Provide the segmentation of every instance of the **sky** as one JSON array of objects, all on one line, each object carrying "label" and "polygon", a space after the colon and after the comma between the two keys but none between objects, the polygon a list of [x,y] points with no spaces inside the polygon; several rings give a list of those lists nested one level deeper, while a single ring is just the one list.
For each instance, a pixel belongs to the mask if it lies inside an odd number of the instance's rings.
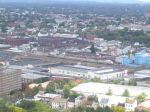
[{"label": "sky", "polygon": [[76,2],[80,1],[78,2],[85,1],[83,2],[89,1],[93,2],[92,1],[96,2],[100,2],[113,3],[150,3],[150,0],[0,0],[0,2],[47,2],[52,1],[50,2],[59,1],[67,1],[72,2],[72,1]]}]

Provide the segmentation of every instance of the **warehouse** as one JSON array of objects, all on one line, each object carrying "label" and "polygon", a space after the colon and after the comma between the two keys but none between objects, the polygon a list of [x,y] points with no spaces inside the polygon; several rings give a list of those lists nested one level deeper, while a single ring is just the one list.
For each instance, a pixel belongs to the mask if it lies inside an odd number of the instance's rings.
[{"label": "warehouse", "polygon": [[150,79],[150,70],[140,70],[142,71],[138,71],[134,73],[134,78],[138,80]]},{"label": "warehouse", "polygon": [[119,96],[123,96],[122,95],[126,89],[129,91],[130,95],[131,96],[135,97],[139,95],[144,92],[146,94],[149,96],[150,96],[150,88],[148,87],[144,87],[132,86],[118,85],[112,84],[96,83],[85,83],[81,84],[71,89],[71,91],[83,94],[86,96],[92,95],[105,94],[107,93],[110,88],[111,90],[113,95]]},{"label": "warehouse", "polygon": [[49,67],[49,72],[54,75],[68,76],[75,77],[84,78],[91,79],[95,77],[102,79],[100,80],[104,80],[117,79],[115,78],[119,79],[123,79],[126,75],[127,77],[127,72],[128,72],[127,70],[114,68],[110,67],[104,67],[98,68],[85,66],[79,65],[60,65],[62,66],[57,66]]}]

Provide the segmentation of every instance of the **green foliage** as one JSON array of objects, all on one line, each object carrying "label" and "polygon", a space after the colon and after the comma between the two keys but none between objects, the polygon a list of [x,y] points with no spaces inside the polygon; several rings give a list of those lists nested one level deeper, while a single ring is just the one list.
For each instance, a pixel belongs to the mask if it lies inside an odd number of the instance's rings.
[{"label": "green foliage", "polygon": [[145,93],[141,93],[141,94],[136,97],[138,98],[136,98],[139,103],[140,101],[140,103],[144,101],[147,96]]},{"label": "green foliage", "polygon": [[18,107],[20,107],[28,111],[32,109],[36,106],[35,102],[33,101],[22,100],[20,103],[19,105],[18,103]]},{"label": "green foliage", "polygon": [[121,107],[117,106],[119,107],[112,107],[112,111],[115,112],[125,112],[125,108]]},{"label": "green foliage", "polygon": [[107,107],[101,108],[102,107],[98,107],[95,111],[96,112],[113,112],[111,108]]},{"label": "green foliage", "polygon": [[65,84],[63,88],[64,98],[68,98],[70,95],[70,90],[78,84],[74,83],[76,82],[70,81],[69,82]]},{"label": "green foliage", "polygon": [[130,81],[129,81],[128,85],[133,86],[137,86],[137,85],[136,81],[132,80]]},{"label": "green foliage", "polygon": [[107,40],[118,40],[123,41],[138,42],[143,43],[148,46],[150,46],[149,40],[150,42],[150,37],[146,35],[145,35],[143,31],[129,31],[126,29],[122,30],[124,31],[119,31],[105,32],[98,31],[95,33],[99,36],[97,37],[103,38]]},{"label": "green foliage", "polygon": [[54,93],[55,91],[55,83],[53,82],[49,82],[48,87],[47,85],[46,92],[49,93]]},{"label": "green foliage", "polygon": [[52,110],[47,106],[49,105],[44,104],[41,102],[35,101],[37,102],[33,101],[29,101],[23,100],[24,101],[20,101],[22,102],[17,106],[22,108],[26,110],[28,111],[26,112],[53,112],[53,110]]},{"label": "green foliage", "polygon": [[100,78],[94,77],[95,78],[91,79],[91,82],[99,82],[100,83],[101,82]]},{"label": "green foliage", "polygon": [[15,105],[10,105],[8,108],[8,112],[27,112],[27,111],[19,107],[13,106]]},{"label": "green foliage", "polygon": [[107,91],[106,95],[110,95],[111,96],[112,95],[112,91],[110,87],[109,86],[108,93]]},{"label": "green foliage", "polygon": [[70,86],[67,84],[66,84],[63,89],[64,97],[64,98],[68,98],[70,95]]},{"label": "green foliage", "polygon": [[42,83],[50,80],[49,79],[48,77],[43,77],[45,78],[40,78],[33,81],[33,82],[37,84]]},{"label": "green foliage", "polygon": [[130,95],[129,91],[126,89],[125,90],[122,95],[122,96],[129,97]]},{"label": "green foliage", "polygon": [[33,110],[29,112],[52,112],[52,110],[48,107],[49,106],[40,102],[35,102],[35,107],[30,110]]},{"label": "green foliage", "polygon": [[7,104],[6,100],[5,100],[1,98],[0,101],[0,112],[7,112],[7,108],[8,110],[7,105]]},{"label": "green foliage", "polygon": [[95,96],[89,96],[88,99],[88,101],[93,101],[98,102],[98,98]]},{"label": "green foliage", "polygon": [[27,87],[25,90],[25,95],[26,97],[30,97],[30,98],[35,96],[38,92],[43,90],[43,87],[42,89],[41,85],[38,86],[33,88],[32,89]]}]

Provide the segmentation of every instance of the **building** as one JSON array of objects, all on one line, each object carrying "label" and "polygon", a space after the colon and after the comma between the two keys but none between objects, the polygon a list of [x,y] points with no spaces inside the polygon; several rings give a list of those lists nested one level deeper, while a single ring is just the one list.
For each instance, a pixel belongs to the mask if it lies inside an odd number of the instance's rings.
[{"label": "building", "polygon": [[7,68],[0,68],[0,95],[4,95],[8,94],[13,91],[16,90],[20,90],[22,88],[21,77],[21,71],[20,70],[16,70]]},{"label": "building", "polygon": [[127,97],[125,104],[125,111],[128,112],[134,112],[137,106],[137,101],[133,99],[128,99]]},{"label": "building", "polygon": [[81,105],[81,103],[82,105],[85,100],[85,97],[83,96],[79,96],[75,98],[75,107],[77,107]]},{"label": "building", "polygon": [[60,65],[62,66],[57,66],[49,67],[49,72],[54,75],[68,76],[73,77],[84,78],[91,79],[96,77],[102,79],[100,80],[104,80],[117,79],[115,78],[119,79],[123,79],[126,75],[127,77],[127,72],[129,71],[122,69],[117,69],[110,67],[104,67],[98,68],[85,66],[77,65]]},{"label": "building", "polygon": [[85,101],[84,96],[80,96],[76,97],[69,97],[67,105],[68,108],[72,108],[80,106],[84,101],[84,99]]},{"label": "building", "polygon": [[62,98],[60,94],[53,94],[49,93],[39,92],[35,97],[34,95],[34,100],[38,101],[36,100],[41,101],[46,104],[50,106],[48,107],[51,107],[53,109],[61,109],[59,110],[63,109],[67,109],[67,104],[68,100],[63,98]]},{"label": "building", "polygon": [[135,64],[146,66],[150,66],[150,53],[136,53],[135,56]]},{"label": "building", "polygon": [[60,97],[55,97],[52,101],[52,109],[59,109],[60,110],[67,109],[67,104],[68,100]]},{"label": "building", "polygon": [[21,75],[22,79],[22,83],[26,83],[25,84],[33,82],[33,81],[39,79],[48,77],[47,78],[49,77],[47,76],[46,76],[34,73],[25,73]]},{"label": "building", "polygon": [[5,44],[7,44],[13,46],[19,46],[24,44],[28,44],[31,39],[27,37],[26,38],[22,38],[16,37],[14,38],[6,38],[5,40]]},{"label": "building", "polygon": [[99,104],[100,107],[104,107],[109,106],[107,107],[118,106],[120,104],[125,104],[126,98],[126,97],[119,96],[115,96],[101,95],[97,95],[98,100]]},{"label": "building", "polygon": [[68,100],[68,104],[67,102],[68,108],[74,108],[75,106],[75,98],[77,97],[69,97]]},{"label": "building", "polygon": [[138,80],[141,80],[150,79],[150,70],[140,70],[142,71],[138,71],[134,73],[134,78]]},{"label": "building", "polygon": [[144,92],[146,94],[149,96],[150,96],[150,89],[149,87],[133,86],[118,85],[112,84],[97,83],[93,83],[91,82],[89,83],[84,83],[77,86],[71,89],[71,91],[75,92],[80,93],[86,96],[92,95],[103,94],[103,95],[107,93],[110,87],[111,91],[112,89],[112,94],[116,96],[122,96],[122,95],[126,89],[129,91],[131,97],[135,97],[139,95]]},{"label": "building", "polygon": [[140,110],[145,110],[150,111],[150,99],[148,100],[147,100],[138,105],[137,109]]}]

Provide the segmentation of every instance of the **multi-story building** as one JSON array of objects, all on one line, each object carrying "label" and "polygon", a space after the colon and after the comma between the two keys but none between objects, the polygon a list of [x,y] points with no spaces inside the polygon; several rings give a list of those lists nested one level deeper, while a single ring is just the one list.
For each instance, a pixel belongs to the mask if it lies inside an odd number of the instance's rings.
[{"label": "multi-story building", "polygon": [[8,94],[12,91],[21,89],[22,85],[21,80],[21,70],[18,70],[6,68],[1,68],[0,71],[0,95],[4,95]]}]

